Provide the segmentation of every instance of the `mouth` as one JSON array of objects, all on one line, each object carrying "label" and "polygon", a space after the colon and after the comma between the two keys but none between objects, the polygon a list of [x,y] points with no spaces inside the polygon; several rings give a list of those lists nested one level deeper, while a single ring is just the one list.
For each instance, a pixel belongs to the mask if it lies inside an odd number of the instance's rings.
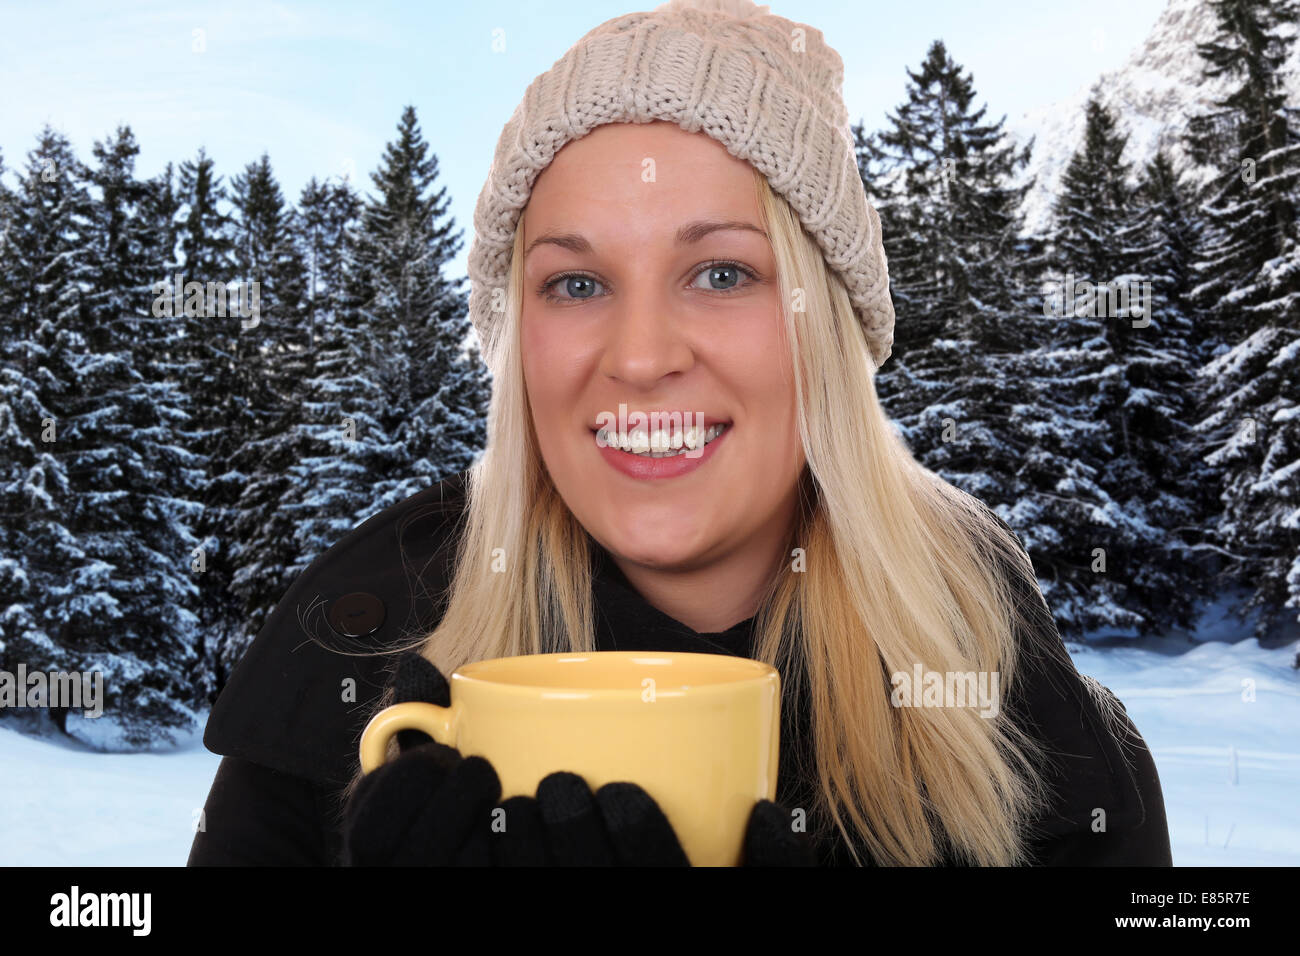
[{"label": "mouth", "polygon": [[652,430],[645,428],[631,429],[622,434],[613,428],[589,428],[599,445],[621,452],[631,457],[647,459],[667,459],[683,456],[690,452],[698,454],[732,428],[731,421],[706,418],[704,427],[663,428]]}]

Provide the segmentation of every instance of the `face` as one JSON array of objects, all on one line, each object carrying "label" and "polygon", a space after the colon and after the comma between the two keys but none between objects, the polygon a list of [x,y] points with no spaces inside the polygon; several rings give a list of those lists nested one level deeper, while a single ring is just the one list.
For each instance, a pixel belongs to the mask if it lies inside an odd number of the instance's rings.
[{"label": "face", "polygon": [[[524,218],[524,293],[521,344],[528,399],[544,463],[560,494],[586,530],[615,556],[645,568],[684,570],[754,550],[761,542],[774,542],[792,518],[804,458],[795,415],[796,398],[772,248],[764,232],[750,166],[703,133],[689,133],[672,123],[606,124],[562,148],[534,185]],[[682,453],[653,459],[606,444],[605,424],[618,438],[621,403],[629,439],[646,438],[638,447],[653,452],[652,412],[683,412],[680,429],[671,417],[660,418]],[[687,427],[702,423],[718,436],[691,449]],[[754,228],[708,228],[717,223],[746,224]]]}]

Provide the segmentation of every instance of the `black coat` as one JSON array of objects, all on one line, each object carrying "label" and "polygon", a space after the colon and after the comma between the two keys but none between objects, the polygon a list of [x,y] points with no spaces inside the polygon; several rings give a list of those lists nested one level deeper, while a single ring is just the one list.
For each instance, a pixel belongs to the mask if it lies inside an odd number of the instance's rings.
[{"label": "black coat", "polygon": [[[222,756],[189,857],[189,865],[336,865],[341,861],[341,790],[355,772],[359,737],[389,677],[393,656],[373,654],[374,649],[433,629],[444,609],[443,594],[452,566],[453,529],[464,507],[464,473],[455,475],[370,518],[318,558],[294,581],[238,664],[212,710],[203,739],[208,749]],[[1035,863],[1045,865],[1172,865],[1161,787],[1151,755],[1131,724],[1132,739],[1122,746],[1107,732],[1037,593],[1031,597],[1042,610],[1042,625],[1022,645],[1029,670],[1003,703],[1020,725],[1046,742],[1056,756],[1048,778],[1055,794],[1051,810],[1031,836]],[[749,655],[750,620],[719,634],[698,634],[646,603],[599,548],[598,572],[593,580],[599,650],[699,651]],[[805,751],[806,704],[784,699],[777,801],[788,807],[805,806],[808,783],[795,774],[796,755]],[[851,862],[842,841],[830,836],[819,839],[820,856],[828,866]],[[1092,832],[1095,807],[1106,811],[1106,831]]]}]

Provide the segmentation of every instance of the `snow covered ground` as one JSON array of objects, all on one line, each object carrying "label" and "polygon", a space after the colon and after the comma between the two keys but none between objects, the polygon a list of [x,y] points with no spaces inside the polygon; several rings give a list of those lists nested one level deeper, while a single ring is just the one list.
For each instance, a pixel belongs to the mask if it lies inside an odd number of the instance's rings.
[{"label": "snow covered ground", "polygon": [[[1103,648],[1072,648],[1077,667],[1109,687],[1123,702],[1154,753],[1163,788],[1176,865],[1300,866],[1300,675],[1291,667],[1300,643],[1266,651],[1254,639],[1235,643],[1208,642],[1190,649],[1184,641],[1167,639]],[[103,754],[27,736],[0,725],[0,865],[184,865],[198,812],[202,806],[219,760],[196,739],[170,753]]]},{"label": "snow covered ground", "polygon": [[0,861],[0,865],[121,865],[180,866],[186,862],[198,812],[202,808],[220,758],[206,751],[198,738],[173,751],[161,753],[103,753],[28,736],[0,724]]},{"label": "snow covered ground", "polygon": [[1300,674],[1292,668],[1300,642],[1266,651],[1253,639],[1233,644],[1209,642],[1185,651],[1186,642],[1148,642],[1140,647],[1089,648],[1073,655],[1077,668],[1108,686],[1123,702],[1154,755],[1163,788],[1175,866],[1241,865],[1246,866],[1300,865],[1300,738]]}]

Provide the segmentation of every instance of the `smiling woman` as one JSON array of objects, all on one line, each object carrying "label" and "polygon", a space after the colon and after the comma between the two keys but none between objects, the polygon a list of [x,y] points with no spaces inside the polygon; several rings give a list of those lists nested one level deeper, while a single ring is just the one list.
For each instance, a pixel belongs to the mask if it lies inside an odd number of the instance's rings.
[{"label": "smiling woman", "polygon": [[[415,649],[373,709],[404,699],[446,703],[446,675],[467,662],[537,653],[621,650],[743,654],[778,669],[783,697],[777,800],[754,806],[744,860],[797,860],[806,850],[826,864],[1170,864],[1160,785],[1149,752],[1116,699],[1072,666],[1016,534],[986,507],[915,462],[876,398],[875,373],[892,348],[893,317],[878,218],[858,180],[839,89],[843,65],[818,32],[737,0],[697,8],[679,2],[601,25],[536,82],[504,132],[477,211],[470,306],[494,379],[486,450],[462,482],[436,489],[449,514],[447,579],[439,620],[390,652]],[[430,742],[351,782],[346,841],[352,862],[501,861],[507,841],[493,835],[494,777],[487,762]],[[570,776],[511,812],[512,861],[681,862],[681,849],[643,790],[591,793]],[[407,524],[407,512],[378,519],[377,529]]]},{"label": "smiling woman", "polygon": [[[1034,825],[1062,814],[1040,775],[1047,747],[1025,731],[1025,701],[1043,706],[1042,684],[1067,681],[1070,692],[1030,719],[1054,729],[1086,715],[1088,727],[1124,727],[1115,698],[1076,674],[1044,608],[1027,558],[1011,530],[977,502],[918,466],[875,399],[873,357],[846,289],[787,201],[751,166],[702,133],[655,122],[605,125],[561,149],[539,177],[514,235],[503,329],[488,354],[496,381],[487,453],[470,473],[467,515],[448,612],[419,650],[444,673],[475,659],[552,651],[605,649],[592,620],[592,566],[615,565],[618,579],[651,607],[706,639],[722,633],[745,633],[744,652],[779,668],[791,717],[780,799],[784,807],[806,807],[831,859],[921,864],[953,860],[1001,865],[1051,858]],[[597,422],[627,408],[652,416],[680,411],[726,427],[687,468],[654,471],[658,461],[638,457],[653,434],[615,435],[614,447],[600,448]],[[932,670],[995,676],[1010,698],[1000,707],[896,706],[889,675]],[[494,574],[488,557],[501,545],[520,559]],[[1071,800],[1119,802],[1077,790]],[[653,182],[639,175],[649,157],[657,170]]]},{"label": "smiling woman", "polygon": [[[587,49],[610,55],[616,41],[657,51],[640,77],[661,95],[623,96],[628,114],[561,124],[569,141],[527,151],[525,130],[559,129],[548,111],[603,86],[570,62],[536,81],[527,100],[537,115],[517,114],[505,133],[475,222],[513,221],[510,246],[498,254],[499,230],[475,239],[471,307],[495,378],[487,451],[468,475],[466,518],[446,615],[418,649],[445,674],[466,661],[517,654],[600,649],[591,574],[605,563],[649,607],[701,635],[745,632],[743,652],[780,670],[791,720],[779,802],[809,810],[815,832],[843,858],[888,863],[1170,860],[1158,782],[1144,746],[1110,692],[1076,674],[1044,605],[1030,563],[1013,532],[978,502],[920,466],[904,446],[875,397],[874,370],[889,355],[893,316],[877,218],[856,178],[839,95],[840,61],[815,32],[740,2],[714,13],[683,7],[624,17],[592,32]],[[647,416],[681,410],[727,426],[694,460],[642,458],[654,434],[615,435],[617,447],[600,447],[597,422],[626,406]],[[973,707],[893,707],[890,675],[916,671],[997,675],[1006,699],[992,718]],[[1067,768],[1055,793],[1044,771],[1057,753],[1099,753],[1116,775],[1091,793]],[[717,57],[693,79],[654,72],[677,37],[707,37]],[[1112,814],[1109,836],[1071,854],[1044,839],[1088,833],[1099,805]],[[1119,737],[1135,748],[1141,785],[1116,756]],[[504,277],[505,310],[484,312],[495,275]],[[510,193],[499,184],[535,168],[529,194]],[[685,104],[671,91],[698,97],[705,87],[716,101]],[[495,548],[512,558],[504,572],[491,568]],[[793,113],[775,112],[777,102],[801,103]],[[806,46],[792,54],[789,37],[803,35]],[[1088,742],[1067,729],[1088,726]]]}]

